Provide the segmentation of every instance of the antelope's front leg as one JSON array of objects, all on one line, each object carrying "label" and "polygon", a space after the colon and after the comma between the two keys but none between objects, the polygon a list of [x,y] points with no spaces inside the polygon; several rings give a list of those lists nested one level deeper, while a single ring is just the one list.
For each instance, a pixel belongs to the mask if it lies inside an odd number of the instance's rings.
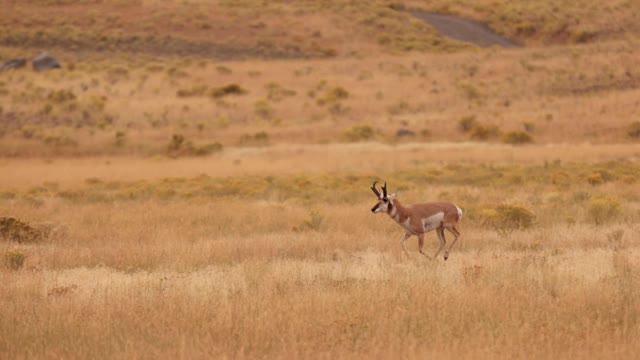
[{"label": "antelope's front leg", "polygon": [[426,253],[423,251],[424,241],[424,233],[422,233],[417,235],[418,237],[419,251],[423,256],[427,257]]},{"label": "antelope's front leg", "polygon": [[405,233],[400,241],[400,244],[403,251],[407,258],[409,257],[409,255],[405,247],[405,241],[412,235],[408,233]]},{"label": "antelope's front leg", "polygon": [[441,251],[442,251],[446,244],[446,239],[444,233],[444,227],[440,227],[436,229],[437,234],[440,241],[440,246],[436,253],[434,254],[433,258],[435,259]]}]

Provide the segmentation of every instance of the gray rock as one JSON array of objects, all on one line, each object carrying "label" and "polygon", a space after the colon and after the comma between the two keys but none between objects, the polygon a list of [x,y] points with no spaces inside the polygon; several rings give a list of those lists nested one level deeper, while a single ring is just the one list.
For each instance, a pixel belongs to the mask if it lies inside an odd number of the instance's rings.
[{"label": "gray rock", "polygon": [[0,71],[3,71],[11,69],[18,69],[26,66],[27,60],[24,58],[15,58],[6,61],[0,67]]},{"label": "gray rock", "polygon": [[40,72],[50,70],[56,68],[61,68],[61,66],[57,60],[52,56],[46,53],[44,53],[35,57],[32,61],[32,65],[34,70]]},{"label": "gray rock", "polygon": [[402,128],[396,132],[396,137],[412,137],[416,135],[414,131],[408,129]]}]

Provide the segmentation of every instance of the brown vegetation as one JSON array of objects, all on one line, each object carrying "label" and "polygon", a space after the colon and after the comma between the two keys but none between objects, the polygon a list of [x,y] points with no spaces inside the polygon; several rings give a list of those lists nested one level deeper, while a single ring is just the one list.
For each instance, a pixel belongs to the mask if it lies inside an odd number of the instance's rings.
[{"label": "brown vegetation", "polygon": [[[38,74],[27,68],[2,72],[0,84],[0,358],[635,358],[640,351],[640,204],[638,46],[637,4],[629,1],[567,3],[490,1],[370,1],[30,0],[8,3],[0,16],[0,58],[23,57],[47,47],[57,55],[64,68]],[[402,257],[399,228],[370,214],[374,200],[369,189],[373,180],[394,183],[406,203],[434,200],[451,200],[463,209],[462,234],[449,261]],[[402,10],[415,8],[469,15],[530,46],[516,49],[478,48],[446,39]],[[427,252],[437,249],[436,233],[426,235]]]}]

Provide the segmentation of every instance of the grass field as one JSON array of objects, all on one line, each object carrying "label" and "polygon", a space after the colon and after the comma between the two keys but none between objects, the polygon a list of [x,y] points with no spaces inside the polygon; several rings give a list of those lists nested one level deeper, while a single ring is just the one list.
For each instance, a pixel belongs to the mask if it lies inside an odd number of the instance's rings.
[{"label": "grass field", "polygon": [[[631,20],[638,10],[634,2],[588,3],[582,6],[546,1],[527,7],[524,2],[408,1],[100,1],[33,0],[5,3],[12,11],[0,13],[0,60],[46,48],[61,59],[63,69],[40,74],[24,68],[0,73],[0,358],[615,358],[634,359],[640,350],[640,118],[637,25]],[[386,181],[404,203],[449,199],[464,210],[460,237],[447,261],[421,257],[415,237],[408,241],[411,258],[404,258],[399,243],[403,230],[385,215],[369,212],[376,200],[369,188],[374,180]],[[528,46],[515,49],[481,49],[442,38],[429,27],[409,20],[403,8],[460,14],[479,19]],[[437,251],[437,235],[426,235],[426,252]]]}]

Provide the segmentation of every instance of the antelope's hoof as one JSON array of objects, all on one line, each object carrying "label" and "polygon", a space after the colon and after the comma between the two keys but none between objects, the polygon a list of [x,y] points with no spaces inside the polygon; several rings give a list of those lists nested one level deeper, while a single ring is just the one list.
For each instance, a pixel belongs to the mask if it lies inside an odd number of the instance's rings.
[{"label": "antelope's hoof", "polygon": [[448,258],[448,254],[444,255],[444,257],[445,262]]}]

